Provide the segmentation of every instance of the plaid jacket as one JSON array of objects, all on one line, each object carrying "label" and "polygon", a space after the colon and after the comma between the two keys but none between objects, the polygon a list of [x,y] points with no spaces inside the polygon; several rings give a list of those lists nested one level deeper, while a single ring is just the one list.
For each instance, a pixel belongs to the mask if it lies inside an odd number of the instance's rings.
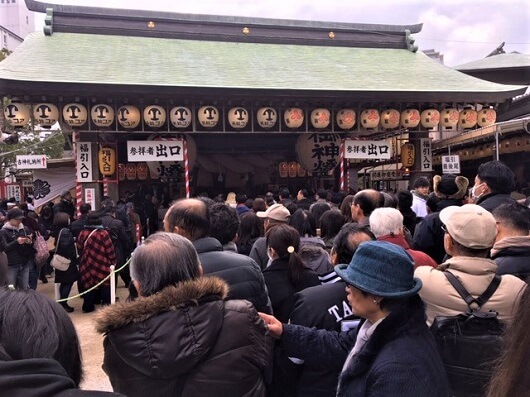
[{"label": "plaid jacket", "polygon": [[[116,253],[109,233],[103,228],[97,228],[95,232],[88,238],[94,228],[86,228],[80,232],[77,241],[78,250],[81,254],[79,265],[80,276],[83,287],[87,289],[95,285],[109,275],[111,265],[116,265]],[[109,279],[103,285],[110,285]]]}]

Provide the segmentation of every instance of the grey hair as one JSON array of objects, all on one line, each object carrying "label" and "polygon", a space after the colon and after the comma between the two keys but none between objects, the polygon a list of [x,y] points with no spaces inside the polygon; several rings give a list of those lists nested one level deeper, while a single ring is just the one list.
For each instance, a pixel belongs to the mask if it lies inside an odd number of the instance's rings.
[{"label": "grey hair", "polygon": [[395,235],[400,234],[400,230],[403,226],[403,216],[400,211],[394,208],[378,208],[373,211],[369,218],[370,228],[377,239],[382,236],[391,235]]},{"label": "grey hair", "polygon": [[132,279],[136,280],[140,285],[140,294],[143,296],[149,296],[158,292],[170,285],[175,285],[179,282],[198,278],[200,275],[200,264],[198,255],[192,243],[186,238],[174,233],[158,232],[148,237],[133,253],[130,268]]}]

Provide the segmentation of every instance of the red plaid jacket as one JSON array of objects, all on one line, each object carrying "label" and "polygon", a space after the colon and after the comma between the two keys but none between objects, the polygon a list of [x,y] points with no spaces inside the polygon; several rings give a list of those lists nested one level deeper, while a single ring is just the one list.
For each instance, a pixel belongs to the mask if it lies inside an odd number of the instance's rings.
[{"label": "red plaid jacket", "polygon": [[[116,265],[116,256],[115,249],[109,234],[104,228],[99,228],[88,238],[90,234],[94,229],[88,228],[81,231],[78,237],[77,242],[78,250],[81,254],[81,258],[79,264],[79,269],[82,286],[86,289],[90,288],[98,283],[110,274],[110,265]],[[111,285],[108,279],[104,285]]]}]

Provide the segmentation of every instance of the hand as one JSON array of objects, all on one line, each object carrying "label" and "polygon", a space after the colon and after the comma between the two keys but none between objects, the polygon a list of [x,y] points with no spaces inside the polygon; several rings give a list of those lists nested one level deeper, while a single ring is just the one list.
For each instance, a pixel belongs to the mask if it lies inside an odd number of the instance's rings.
[{"label": "hand", "polygon": [[265,323],[267,327],[268,331],[268,335],[271,336],[276,339],[280,339],[281,336],[283,332],[283,324],[273,316],[260,312],[259,311],[259,315]]},{"label": "hand", "polygon": [[18,244],[23,244],[27,243],[27,238],[25,237],[18,237],[17,240]]}]

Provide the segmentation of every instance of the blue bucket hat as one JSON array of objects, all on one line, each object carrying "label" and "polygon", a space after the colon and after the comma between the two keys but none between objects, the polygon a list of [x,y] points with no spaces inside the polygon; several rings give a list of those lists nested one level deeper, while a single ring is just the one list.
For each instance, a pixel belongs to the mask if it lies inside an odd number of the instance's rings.
[{"label": "blue bucket hat", "polygon": [[397,298],[410,296],[415,294],[422,288],[422,281],[413,277],[414,273],[414,263],[412,258],[403,248],[391,243],[380,241],[370,241],[361,243],[355,253],[349,265],[345,264],[337,265],[335,268],[336,273],[347,283],[363,291],[377,296],[386,297]]}]

